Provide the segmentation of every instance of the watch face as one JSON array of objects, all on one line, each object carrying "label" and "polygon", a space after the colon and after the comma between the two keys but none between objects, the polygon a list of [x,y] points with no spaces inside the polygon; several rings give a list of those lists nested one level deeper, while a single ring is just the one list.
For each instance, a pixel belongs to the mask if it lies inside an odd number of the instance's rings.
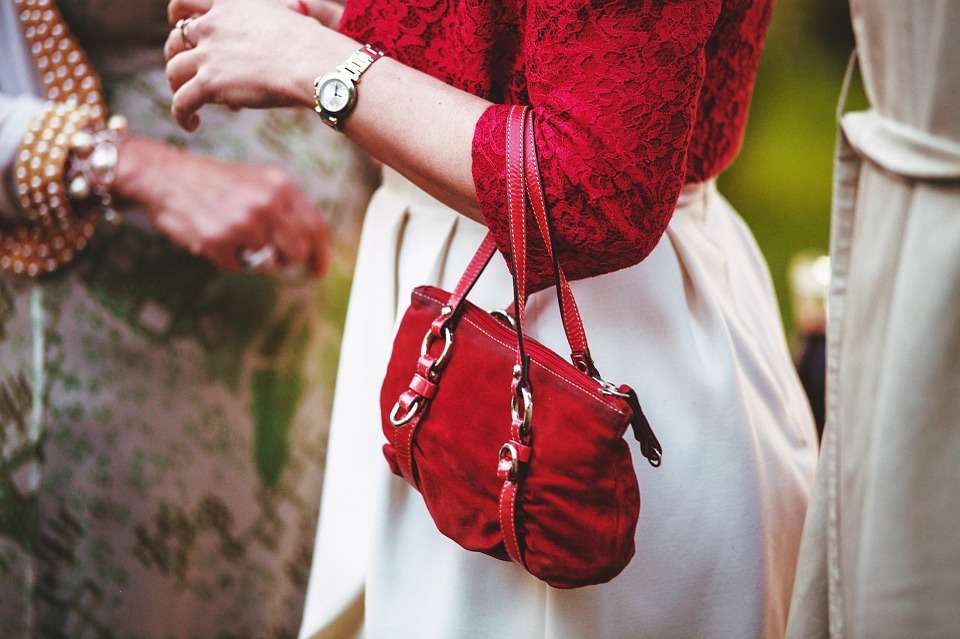
[{"label": "watch face", "polygon": [[336,113],[345,109],[349,103],[351,90],[343,80],[334,78],[327,81],[321,86],[319,100],[322,107],[332,113]]}]

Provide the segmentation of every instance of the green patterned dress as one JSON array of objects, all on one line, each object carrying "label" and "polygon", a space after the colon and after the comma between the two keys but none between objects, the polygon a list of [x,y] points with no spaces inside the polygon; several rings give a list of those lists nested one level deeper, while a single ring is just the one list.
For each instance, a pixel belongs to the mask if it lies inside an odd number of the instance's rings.
[{"label": "green patterned dress", "polygon": [[[207,262],[178,249],[152,230],[137,211],[127,211],[125,224],[101,237],[72,269],[38,284],[0,277],[0,636],[5,637],[124,638],[293,637],[299,624],[320,495],[329,398],[347,284],[348,250],[339,250],[330,276],[320,284],[297,278],[220,273]],[[132,129],[225,159],[277,164],[291,171],[331,218],[332,235],[350,239],[370,191],[368,176],[354,150],[303,111],[239,112],[205,110],[202,131],[190,137],[178,132],[171,121],[160,48],[167,32],[164,0],[71,0],[59,3],[104,76],[112,110],[128,115]]]}]

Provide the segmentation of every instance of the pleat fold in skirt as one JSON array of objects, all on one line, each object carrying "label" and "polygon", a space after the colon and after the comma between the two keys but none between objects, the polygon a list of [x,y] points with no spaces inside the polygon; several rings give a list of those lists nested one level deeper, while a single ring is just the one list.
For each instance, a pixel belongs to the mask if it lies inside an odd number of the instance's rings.
[{"label": "pleat fold in skirt", "polygon": [[[418,494],[389,471],[381,453],[379,391],[397,325],[416,286],[430,283],[451,291],[487,230],[459,215],[389,169],[365,219],[342,346],[318,532],[301,636],[434,639],[502,637],[612,639],[643,637],[662,639],[779,637],[783,634],[795,565],[796,552],[815,467],[816,436],[809,408],[791,363],[768,271],[750,232],[711,181],[685,187],[666,234],[648,258],[632,268],[573,283],[597,366],[608,380],[633,385],[662,444],[665,456],[661,468],[650,468],[628,432],[642,496],[636,556],[624,572],[608,584],[563,592],[550,588],[515,565],[464,550],[437,531]],[[553,289],[533,294],[528,310],[530,335],[562,354],[567,350]],[[510,275],[501,257],[495,257],[469,298],[487,310],[508,307],[512,293]]]}]

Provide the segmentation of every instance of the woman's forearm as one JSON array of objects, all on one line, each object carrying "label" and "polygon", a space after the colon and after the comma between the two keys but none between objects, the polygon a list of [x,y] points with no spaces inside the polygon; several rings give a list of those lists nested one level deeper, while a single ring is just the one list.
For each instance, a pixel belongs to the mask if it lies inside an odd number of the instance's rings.
[{"label": "woman's forearm", "polygon": [[[647,3],[613,0],[602,3],[554,3],[549,10],[531,12],[519,26],[522,60],[526,66],[524,100],[532,110],[545,198],[556,224],[554,240],[570,277],[587,277],[636,264],[656,246],[667,226],[684,181],[704,75],[703,56],[722,2]],[[443,202],[467,216],[486,223],[504,255],[511,258],[509,223],[501,204],[507,200],[505,167],[506,141],[502,132],[511,107],[487,102],[388,58],[374,63],[360,80],[356,110],[344,117],[345,131],[351,138]],[[196,112],[205,104],[216,103],[236,108],[270,108],[313,104],[313,78],[337,68],[362,44],[278,3],[258,0],[170,0],[171,25],[187,18],[190,28],[175,27],[166,41],[167,75],[175,92],[172,109],[179,123],[190,131],[201,125]],[[512,69],[487,70],[472,78],[484,61],[441,37],[427,36],[406,23],[380,37],[366,16],[348,14],[341,28],[387,46],[399,58],[418,68],[445,70],[440,77],[472,86],[479,81],[517,98],[499,74]],[[528,267],[544,282],[552,275],[552,264],[541,257]],[[437,59],[441,54],[469,56],[471,72],[457,75],[458,61]],[[610,76],[605,84],[593,82],[597,74]]]},{"label": "woman's forearm", "polygon": [[[358,85],[358,99],[355,109],[346,119],[344,131],[351,139],[377,158],[403,175],[445,204],[474,220],[483,222],[472,175],[472,142],[477,119],[491,103],[389,58],[383,58],[371,66],[363,75]],[[299,103],[313,108],[313,78],[333,70],[361,45],[356,41],[318,25],[316,39],[305,46],[308,50],[303,63],[293,73],[291,78]]]}]

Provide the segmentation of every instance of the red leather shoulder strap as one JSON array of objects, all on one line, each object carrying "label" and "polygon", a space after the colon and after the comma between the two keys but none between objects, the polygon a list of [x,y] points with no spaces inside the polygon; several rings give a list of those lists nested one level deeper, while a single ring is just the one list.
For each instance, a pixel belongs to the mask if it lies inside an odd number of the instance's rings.
[{"label": "red leather shoulder strap", "polygon": [[528,247],[526,229],[527,202],[524,174],[524,130],[528,108],[514,105],[508,113],[505,148],[506,169],[507,208],[510,232],[513,267],[514,305],[516,316],[515,326],[518,343],[517,364],[522,372],[521,378],[516,381],[514,391],[518,392],[516,386],[525,384],[526,362],[523,334],[525,326],[525,307],[527,299],[526,286],[527,281],[526,260]]},{"label": "red leather shoulder strap", "polygon": [[[522,365],[524,360],[523,333],[527,292],[527,212],[532,209],[544,246],[553,264],[561,316],[573,363],[589,375],[598,375],[590,354],[581,316],[568,280],[563,271],[554,247],[551,228],[546,206],[536,150],[532,111],[527,107],[515,105],[508,112],[505,149],[506,153],[507,210],[510,225],[514,278],[514,309],[517,317],[518,363]],[[492,235],[487,234],[447,302],[452,311],[447,317],[456,317],[462,303],[497,250]],[[437,332],[447,320],[443,318],[435,328]]]},{"label": "red leather shoulder strap", "polygon": [[[532,451],[526,401],[522,401],[529,388],[526,377],[526,358],[524,348],[524,336],[527,276],[526,268],[528,243],[527,228],[528,198],[545,247],[554,267],[557,291],[563,323],[574,363],[588,374],[596,374],[589,352],[581,318],[569,283],[559,263],[553,243],[537,159],[531,110],[524,107],[514,107],[509,111],[506,136],[506,176],[508,200],[507,204],[510,226],[514,272],[514,301],[518,347],[517,359],[519,375],[515,375],[513,388],[518,404],[524,403],[523,415],[513,410],[509,440],[501,450],[501,454],[522,456],[524,462],[528,461]],[[521,566],[526,565],[518,529],[517,504],[524,471],[516,467],[517,460],[500,458],[507,463],[502,473],[504,480],[499,499],[499,520],[505,547],[510,558]],[[515,470],[509,470],[512,461]]]},{"label": "red leather shoulder strap", "polygon": [[590,355],[587,340],[580,313],[570,285],[560,264],[554,245],[551,227],[547,212],[536,148],[532,112],[528,112],[526,120],[524,141],[525,149],[525,178],[526,188],[534,215],[548,255],[552,260],[562,321],[571,352],[571,358],[574,364],[589,375],[596,376],[597,372]]},{"label": "red leather shoulder strap", "polygon": [[547,253],[553,262],[562,321],[574,364],[590,375],[596,375],[596,370],[591,359],[582,320],[571,288],[559,262],[553,242],[536,151],[532,111],[525,107],[515,107],[509,112],[506,142],[506,168],[509,214],[514,267],[516,323],[521,357],[518,362],[522,365],[523,331],[525,324],[526,286],[527,275],[526,270],[528,242],[526,221],[528,209],[527,205],[528,199]]},{"label": "red leather shoulder strap", "polygon": [[[526,295],[526,263],[527,247],[526,224],[527,207],[524,174],[524,129],[528,108],[513,106],[508,113],[506,137],[506,173],[507,201],[514,272],[513,282],[516,319],[514,323],[518,344],[517,361],[512,388],[515,402],[519,405],[529,389],[527,377],[527,360],[524,347],[524,335]],[[504,481],[499,498],[499,521],[505,547],[510,558],[519,565],[526,566],[518,532],[516,507],[522,474],[504,469],[503,477]],[[523,417],[513,410],[510,431],[510,441],[515,449],[526,448],[530,441],[530,431],[523,428]],[[529,409],[524,404],[524,414]]]},{"label": "red leather shoulder strap", "polygon": [[458,309],[478,279],[497,250],[495,242],[492,235],[488,233],[484,238],[471,260],[468,266],[448,300],[447,305],[454,310]]}]

